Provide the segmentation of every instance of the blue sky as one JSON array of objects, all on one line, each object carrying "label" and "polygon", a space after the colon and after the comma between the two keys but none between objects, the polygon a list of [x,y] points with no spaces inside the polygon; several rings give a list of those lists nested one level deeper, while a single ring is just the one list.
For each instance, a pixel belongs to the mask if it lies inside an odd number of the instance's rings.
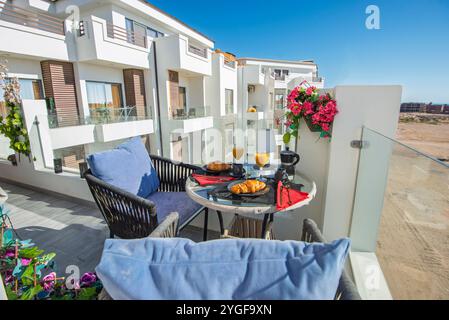
[{"label": "blue sky", "polygon": [[[238,57],[255,57],[279,59],[313,59],[318,63],[321,75],[325,77],[327,87],[343,84],[399,84],[404,86],[403,101],[444,102],[449,104],[449,0],[294,0],[235,0],[221,1],[199,0],[149,0],[155,5],[209,36],[215,41],[215,47],[235,53]],[[377,5],[380,9],[381,30],[369,30],[365,28],[365,9],[369,4]]]}]

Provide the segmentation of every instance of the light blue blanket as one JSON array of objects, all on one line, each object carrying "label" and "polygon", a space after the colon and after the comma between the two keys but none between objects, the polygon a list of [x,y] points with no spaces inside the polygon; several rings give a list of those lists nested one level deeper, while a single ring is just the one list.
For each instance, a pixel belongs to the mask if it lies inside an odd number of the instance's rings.
[{"label": "light blue blanket", "polygon": [[350,246],[350,240],[344,239],[328,244],[309,244],[293,241],[237,240],[219,240],[200,243],[197,244],[189,240],[176,238],[170,239],[106,240],[101,262],[97,267],[96,271],[104,286],[113,299],[120,300],[134,299],[145,300],[199,300],[203,299],[218,300],[240,300],[295,299],[330,300],[334,298]]}]

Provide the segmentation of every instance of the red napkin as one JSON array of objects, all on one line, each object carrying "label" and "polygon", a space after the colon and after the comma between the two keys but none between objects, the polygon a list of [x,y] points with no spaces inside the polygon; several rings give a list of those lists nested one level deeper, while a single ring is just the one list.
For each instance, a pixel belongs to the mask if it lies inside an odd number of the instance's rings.
[{"label": "red napkin", "polygon": [[290,189],[283,187],[283,186],[282,182],[279,182],[277,190],[277,210],[280,211],[284,210],[300,202],[305,200],[309,197],[308,193],[301,192],[296,190]]},{"label": "red napkin", "polygon": [[196,174],[192,174],[192,176],[200,185],[201,186],[206,186],[220,184],[230,182],[236,180],[235,178],[226,176],[209,176]]}]

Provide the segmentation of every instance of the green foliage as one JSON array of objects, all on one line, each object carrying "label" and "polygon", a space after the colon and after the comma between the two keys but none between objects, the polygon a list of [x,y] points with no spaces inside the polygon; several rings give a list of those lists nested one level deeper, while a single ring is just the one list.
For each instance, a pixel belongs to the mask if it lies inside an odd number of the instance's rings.
[{"label": "green foliage", "polygon": [[5,118],[0,115],[0,133],[10,140],[10,148],[16,152],[20,154],[24,154],[25,156],[30,157],[31,153],[30,143],[28,133],[23,120],[20,109],[20,105],[12,102],[7,102],[6,105],[8,112],[7,116]]}]

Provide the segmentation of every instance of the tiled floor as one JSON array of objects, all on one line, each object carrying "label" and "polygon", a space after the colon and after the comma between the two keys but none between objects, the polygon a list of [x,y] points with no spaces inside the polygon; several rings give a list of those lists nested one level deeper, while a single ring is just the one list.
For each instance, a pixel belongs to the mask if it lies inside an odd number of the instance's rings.
[{"label": "tiled floor", "polygon": [[[47,252],[53,252],[57,254],[56,258],[57,270],[59,274],[66,273],[66,266],[75,265],[79,267],[80,272],[93,271],[100,260],[104,242],[110,233],[97,208],[83,205],[50,194],[38,192],[0,181],[0,185],[9,195],[6,205],[10,212],[10,217],[19,236],[23,239],[32,239],[39,247]],[[202,230],[194,227],[187,227],[180,236],[197,241],[202,241]],[[209,232],[210,239],[218,238],[218,233]]]}]

